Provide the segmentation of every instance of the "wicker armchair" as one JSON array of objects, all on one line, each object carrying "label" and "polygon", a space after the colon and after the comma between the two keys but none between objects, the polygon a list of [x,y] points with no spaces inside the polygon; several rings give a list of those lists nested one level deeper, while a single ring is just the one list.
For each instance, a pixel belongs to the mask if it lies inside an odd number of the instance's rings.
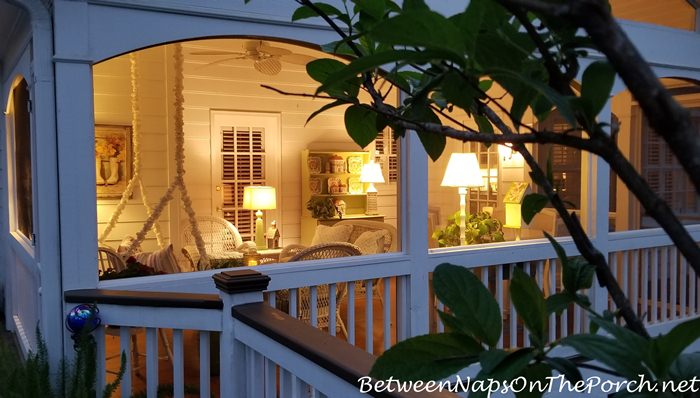
[{"label": "wicker armchair", "polygon": [[[240,234],[234,225],[221,217],[203,216],[196,217],[198,227],[205,245],[205,249],[209,257],[221,259],[234,258],[243,258],[243,253],[239,250],[244,243]],[[197,270],[197,265],[199,261],[199,254],[192,231],[192,226],[188,223],[184,228],[182,234],[182,251],[185,256],[191,263],[192,268]]]},{"label": "wicker armchair", "polygon": [[[288,260],[289,262],[335,258],[361,255],[360,250],[354,245],[347,243],[334,243],[332,244],[323,244],[317,245],[300,250]],[[317,288],[317,300],[316,304],[317,314],[317,326],[320,328],[328,328],[330,323],[330,316],[332,316],[332,310],[330,307],[330,290],[329,285],[319,285]],[[297,288],[298,300],[298,306],[297,317],[302,320],[309,322],[311,321],[311,310],[312,306],[310,288],[308,287]],[[345,325],[340,315],[340,302],[347,292],[347,284],[338,282],[336,290],[335,314],[337,327],[340,328],[344,336],[348,339],[348,333]],[[289,309],[289,291],[285,289],[277,293],[278,303],[282,309]],[[296,247],[295,250],[300,248]]]}]

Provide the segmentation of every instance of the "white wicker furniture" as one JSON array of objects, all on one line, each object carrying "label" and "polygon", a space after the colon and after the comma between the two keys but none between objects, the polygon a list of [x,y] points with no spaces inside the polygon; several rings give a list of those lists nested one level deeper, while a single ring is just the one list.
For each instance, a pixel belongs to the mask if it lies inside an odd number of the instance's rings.
[{"label": "white wicker furniture", "polygon": [[[360,249],[350,243],[333,243],[331,244],[321,244],[309,247],[298,252],[289,259],[289,262],[326,259],[343,257],[361,255]],[[332,310],[330,307],[330,289],[328,285],[319,285],[317,288],[317,299],[316,306],[317,312],[317,317],[316,321],[319,328],[328,328],[330,323],[330,316],[332,316]],[[298,289],[298,304],[297,317],[302,320],[309,322],[311,321],[311,310],[312,306],[310,288],[308,287],[303,287]],[[336,290],[336,302],[334,311],[335,313],[337,327],[340,328],[345,337],[348,338],[348,333],[345,325],[340,315],[340,303],[347,291],[347,284],[343,283],[338,283]],[[278,292],[279,305],[288,307],[289,305],[288,290]]]},{"label": "white wicker furniture", "polygon": [[[242,258],[243,254],[242,249],[249,245],[248,243],[244,244],[242,237],[234,225],[223,218],[211,216],[199,216],[196,218],[198,227],[205,245],[205,249],[208,257],[216,259]],[[200,255],[196,247],[191,225],[187,224],[182,233],[182,252],[189,260],[194,270],[198,269],[197,265],[199,261]]]}]

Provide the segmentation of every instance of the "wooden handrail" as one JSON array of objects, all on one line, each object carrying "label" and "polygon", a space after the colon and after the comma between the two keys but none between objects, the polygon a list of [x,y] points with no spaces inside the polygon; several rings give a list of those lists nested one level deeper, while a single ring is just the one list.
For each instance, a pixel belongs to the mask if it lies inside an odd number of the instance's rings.
[{"label": "wooden handrail", "polygon": [[[357,347],[330,335],[264,303],[260,302],[240,305],[233,307],[231,311],[234,318],[293,351],[352,385],[360,387],[359,379],[368,375],[376,357]],[[438,393],[411,393],[385,392],[379,393],[370,391],[371,396],[398,398],[420,397],[443,398],[456,396],[448,392]]]},{"label": "wooden handrail", "polygon": [[91,289],[82,289],[80,290],[72,290],[64,292],[64,300],[68,303],[85,303],[110,304],[128,306],[158,307],[181,308],[222,309],[223,305],[219,296],[212,294],[199,294],[164,292],[147,292],[123,290]]}]

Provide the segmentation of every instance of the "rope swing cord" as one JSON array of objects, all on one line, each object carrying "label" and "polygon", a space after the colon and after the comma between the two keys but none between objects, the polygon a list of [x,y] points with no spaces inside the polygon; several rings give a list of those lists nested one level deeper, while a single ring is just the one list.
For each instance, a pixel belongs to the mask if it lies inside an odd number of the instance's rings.
[{"label": "rope swing cord", "polygon": [[134,173],[125,190],[118,205],[98,240],[101,244],[107,238],[116,225],[126,205],[136,186],[139,186],[142,202],[146,210],[148,217],[143,226],[129,246],[125,254],[127,257],[133,255],[143,241],[150,230],[154,231],[159,247],[163,248],[164,244],[158,220],[165,207],[174,197],[175,190],[179,189],[183,206],[191,225],[192,233],[200,258],[200,265],[208,269],[209,262],[204,243],[196,219],[196,215],[184,181],[185,170],[184,165],[184,123],[183,119],[184,99],[183,91],[184,87],[183,60],[182,48],[179,43],[174,45],[175,77],[174,90],[174,119],[176,175],[158,204],[153,208],[149,205],[141,176],[140,125],[140,110],[138,105],[139,91],[137,82],[138,76],[138,66],[135,53],[130,53],[132,123],[133,135],[134,163]]}]

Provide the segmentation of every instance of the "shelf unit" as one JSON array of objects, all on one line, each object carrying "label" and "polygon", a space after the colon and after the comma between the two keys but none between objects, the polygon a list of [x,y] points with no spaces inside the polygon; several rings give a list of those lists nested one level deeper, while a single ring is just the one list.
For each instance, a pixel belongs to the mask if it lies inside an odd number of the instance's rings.
[{"label": "shelf unit", "polygon": [[[314,197],[337,198],[346,201],[346,218],[359,219],[369,219],[376,220],[383,217],[375,215],[369,216],[364,215],[366,207],[366,190],[369,184],[362,184],[362,193],[329,193],[328,178],[338,178],[349,187],[348,179],[353,178],[359,179],[361,170],[357,170],[357,173],[351,173],[346,171],[337,173],[327,172],[327,164],[332,156],[339,156],[343,158],[347,169],[348,157],[360,157],[363,165],[369,162],[369,152],[327,151],[303,150],[301,158],[301,185],[301,206],[302,210],[301,225],[301,243],[307,245],[311,243],[317,224],[330,225],[340,220],[336,218],[328,220],[314,219],[306,208],[307,202]],[[310,172],[309,157],[320,159],[321,172]],[[309,183],[313,177],[319,179],[321,187],[320,193],[313,194]]]}]

